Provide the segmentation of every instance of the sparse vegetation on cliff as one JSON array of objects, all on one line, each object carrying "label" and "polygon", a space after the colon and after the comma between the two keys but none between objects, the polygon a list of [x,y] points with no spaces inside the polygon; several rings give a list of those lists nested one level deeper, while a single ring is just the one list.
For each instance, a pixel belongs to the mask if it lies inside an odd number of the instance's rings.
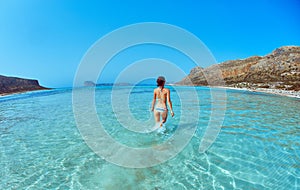
[{"label": "sparse vegetation on cliff", "polygon": [[15,77],[9,77],[0,75],[0,95],[4,95],[9,94],[22,92],[38,90],[45,90],[50,88],[47,88],[40,86],[38,81],[36,80],[19,78]]},{"label": "sparse vegetation on cliff", "polygon": [[300,46],[285,46],[276,49],[271,53],[265,56],[255,56],[245,59],[228,61],[205,68],[196,67],[192,69],[189,75],[181,81],[176,84],[180,85],[200,85],[221,86],[225,86],[241,88],[257,88],[278,89],[300,91]]}]

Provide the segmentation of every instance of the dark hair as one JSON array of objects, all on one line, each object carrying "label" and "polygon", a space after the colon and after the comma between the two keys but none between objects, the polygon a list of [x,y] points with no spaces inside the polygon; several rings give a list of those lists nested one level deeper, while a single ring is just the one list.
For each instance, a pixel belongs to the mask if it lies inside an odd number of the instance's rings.
[{"label": "dark hair", "polygon": [[158,77],[156,83],[157,81],[157,86],[162,86],[165,82],[165,78],[162,76],[160,76]]}]

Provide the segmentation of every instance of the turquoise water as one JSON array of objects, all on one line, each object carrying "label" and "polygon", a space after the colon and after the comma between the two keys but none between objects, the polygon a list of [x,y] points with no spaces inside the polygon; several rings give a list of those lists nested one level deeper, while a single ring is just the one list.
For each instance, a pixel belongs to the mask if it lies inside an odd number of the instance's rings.
[{"label": "turquoise water", "polygon": [[[216,140],[204,154],[199,152],[199,144],[209,120],[211,112],[211,101],[209,88],[199,87],[197,90],[200,101],[200,114],[196,133],[184,150],[171,159],[163,163],[152,167],[139,169],[125,168],[108,162],[93,152],[83,140],[76,125],[72,107],[72,89],[60,89],[48,91],[41,91],[9,96],[0,98],[0,189],[210,189],[280,189],[295,190],[300,188],[300,100],[298,99],[244,91],[227,90],[226,112],[221,131]],[[174,90],[171,91],[175,117],[168,119],[165,133],[137,133],[127,130],[118,123],[111,107],[111,87],[97,87],[95,99],[97,114],[107,132],[116,140],[131,147],[147,147],[164,142],[175,133],[182,111],[187,111],[192,113],[196,106],[193,99],[189,100],[187,110],[181,110],[181,100]],[[153,87],[135,87],[131,92],[129,99],[131,113],[137,120],[147,123],[153,119],[149,109],[152,96]],[[121,93],[124,86],[118,89]]]}]

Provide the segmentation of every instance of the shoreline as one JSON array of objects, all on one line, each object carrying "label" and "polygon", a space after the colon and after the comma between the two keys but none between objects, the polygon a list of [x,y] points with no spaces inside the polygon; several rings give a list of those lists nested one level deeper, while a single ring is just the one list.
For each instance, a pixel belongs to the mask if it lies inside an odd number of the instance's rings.
[{"label": "shoreline", "polygon": [[51,90],[54,88],[40,88],[42,89],[29,90],[19,91],[8,93],[0,93],[0,97],[3,97],[13,95],[24,94],[25,93],[37,91]]},{"label": "shoreline", "polygon": [[300,91],[296,91],[288,90],[279,89],[261,88],[240,88],[236,87],[220,86],[210,86],[213,88],[221,88],[235,90],[241,90],[253,92],[257,92],[269,94],[283,96],[294,98],[296,98],[300,99]]},{"label": "shoreline", "polygon": [[[280,89],[262,88],[242,88],[226,86],[209,86],[207,87],[214,88],[220,88],[234,90],[240,90],[252,92],[257,92],[269,94],[283,96],[300,99],[300,91],[286,90]],[[22,91],[10,93],[0,93],[0,97],[3,97],[13,95],[21,94],[29,92],[38,91],[48,90],[52,90],[54,88],[44,88],[42,89],[30,90],[26,91]],[[176,86],[175,84],[174,86]]]}]

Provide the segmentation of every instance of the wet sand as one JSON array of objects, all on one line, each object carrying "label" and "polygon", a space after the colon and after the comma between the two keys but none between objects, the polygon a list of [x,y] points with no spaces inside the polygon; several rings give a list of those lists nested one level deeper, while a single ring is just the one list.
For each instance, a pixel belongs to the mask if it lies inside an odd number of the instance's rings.
[{"label": "wet sand", "polygon": [[285,90],[279,89],[260,88],[244,88],[228,87],[219,86],[216,88],[223,88],[237,90],[244,90],[256,92],[259,92],[273,94],[283,96],[298,98],[300,98],[300,91]]}]

